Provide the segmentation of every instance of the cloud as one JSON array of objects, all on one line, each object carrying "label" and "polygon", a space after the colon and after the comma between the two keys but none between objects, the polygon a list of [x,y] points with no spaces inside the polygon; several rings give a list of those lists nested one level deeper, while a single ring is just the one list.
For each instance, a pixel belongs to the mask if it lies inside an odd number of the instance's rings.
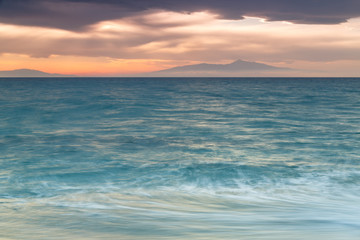
[{"label": "cloud", "polygon": [[269,62],[303,60],[321,61],[350,60],[360,60],[360,42],[359,19],[354,19],[347,23],[336,25],[303,25],[289,24],[285,22],[265,22],[261,19],[248,17],[242,20],[219,20],[215,14],[201,12],[189,14],[159,11],[151,11],[144,15],[129,17],[117,20],[103,21],[87,27],[86,31],[78,32],[58,29],[0,24],[0,37],[1,53],[25,54],[34,57],[48,57],[53,55],[70,56],[105,57],[116,59],[151,59],[203,61],[208,62],[210,60],[214,62],[241,58],[245,60]]},{"label": "cloud", "polygon": [[129,10],[116,5],[79,2],[75,2],[60,0],[61,1],[43,0],[3,0],[3,3],[0,8],[0,22],[19,25],[36,26],[57,28],[71,30],[82,30],[87,26],[103,20],[121,18],[133,14]]},{"label": "cloud", "polygon": [[[166,62],[186,64],[203,62],[218,63],[226,63],[240,58],[245,60],[263,62],[269,64],[283,62],[322,62],[339,61],[360,64],[360,18],[353,18],[359,10],[357,2],[327,0],[321,8],[316,5],[325,2],[321,0],[303,1],[268,0],[236,1],[225,0],[221,3],[201,0],[194,3],[186,0],[179,2],[165,0],[143,1],[115,1],[105,0],[101,1],[63,0],[2,0],[0,7],[0,54],[27,55],[37,62],[59,59],[83,58],[94,59],[94,65],[98,64],[97,60],[111,59],[112,62],[136,60],[148,61],[155,59]],[[338,23],[324,25],[307,23]],[[294,68],[297,66],[282,66]],[[359,66],[354,71],[358,72]],[[336,6],[339,11],[335,11]]]},{"label": "cloud", "polygon": [[63,0],[2,0],[0,3],[0,22],[12,24],[53,27],[71,30],[81,30],[85,27],[101,21],[117,19],[144,14],[148,11],[159,10],[181,12],[188,12],[209,11],[217,14],[219,18],[226,19],[241,19],[245,16],[252,16],[261,17],[271,21],[286,21],[294,23],[317,24],[336,24],[348,21],[348,19],[360,16],[360,1],[356,0],[274,0],[202,0],[195,1],[191,0],[174,1],[164,0]]}]

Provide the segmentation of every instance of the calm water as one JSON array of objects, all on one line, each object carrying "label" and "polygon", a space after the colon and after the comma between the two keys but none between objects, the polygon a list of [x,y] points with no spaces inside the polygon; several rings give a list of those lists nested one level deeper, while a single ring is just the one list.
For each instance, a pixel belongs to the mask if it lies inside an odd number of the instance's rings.
[{"label": "calm water", "polygon": [[0,79],[0,239],[275,239],[360,239],[360,79]]}]

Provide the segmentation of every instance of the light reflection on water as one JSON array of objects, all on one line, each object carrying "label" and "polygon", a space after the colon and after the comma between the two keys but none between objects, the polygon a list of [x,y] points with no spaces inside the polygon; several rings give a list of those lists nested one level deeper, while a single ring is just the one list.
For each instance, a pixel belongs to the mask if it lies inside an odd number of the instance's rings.
[{"label": "light reflection on water", "polygon": [[28,80],[0,80],[0,129],[2,137],[0,141],[0,239],[360,239],[360,233],[360,158],[360,108],[360,79],[179,79],[175,80],[157,79],[98,79]]}]

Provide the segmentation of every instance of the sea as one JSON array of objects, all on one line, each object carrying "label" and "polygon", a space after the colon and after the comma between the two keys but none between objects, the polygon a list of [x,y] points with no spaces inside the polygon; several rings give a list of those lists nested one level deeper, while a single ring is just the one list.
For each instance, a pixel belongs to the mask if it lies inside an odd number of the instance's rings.
[{"label": "sea", "polygon": [[360,240],[360,78],[1,78],[0,83],[0,240],[116,239],[127,240],[149,239],[200,240],[225,239],[310,240],[315,239],[338,240]]}]

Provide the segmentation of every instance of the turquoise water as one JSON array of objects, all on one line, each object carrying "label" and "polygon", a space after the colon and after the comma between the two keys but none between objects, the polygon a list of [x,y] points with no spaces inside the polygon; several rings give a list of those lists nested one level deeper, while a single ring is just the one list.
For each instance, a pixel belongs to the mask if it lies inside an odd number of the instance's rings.
[{"label": "turquoise water", "polygon": [[0,79],[0,239],[300,239],[360,239],[360,79],[160,79]]}]

